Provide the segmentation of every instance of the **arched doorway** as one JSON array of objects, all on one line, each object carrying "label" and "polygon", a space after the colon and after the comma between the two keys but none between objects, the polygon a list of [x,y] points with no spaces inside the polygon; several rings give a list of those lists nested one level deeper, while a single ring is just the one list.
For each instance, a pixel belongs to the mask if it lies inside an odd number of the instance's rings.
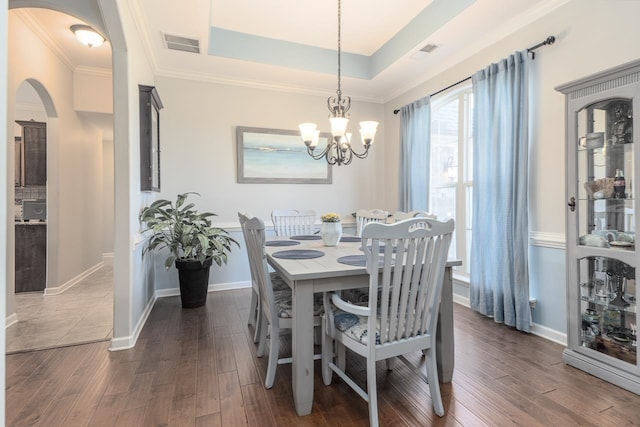
[{"label": "arched doorway", "polygon": [[[19,103],[27,88],[40,99],[43,113],[9,117],[9,123],[22,119],[34,119],[47,121],[47,183],[41,188],[15,186],[15,195],[9,198],[9,203],[28,198],[47,199],[47,295],[61,294],[60,298],[50,297],[50,301],[61,301],[69,288],[75,290],[103,266],[103,255],[113,258],[113,238],[109,247],[103,243],[105,236],[113,236],[113,122],[111,112],[95,112],[95,105],[88,108],[83,107],[82,88],[87,86],[86,81],[96,77],[69,70],[56,62],[55,53],[50,52],[34,36],[33,25],[42,21],[59,23],[61,13],[37,9],[29,14],[29,9],[10,12],[10,35],[20,38],[12,46],[32,49],[46,66],[46,72],[31,68],[33,64],[26,60],[9,61],[9,92],[21,76],[28,76],[17,89],[15,101]],[[83,330],[65,338],[59,334],[65,328],[57,328],[54,317],[47,319],[46,327],[24,327],[19,334],[24,340],[31,337],[32,341],[20,350],[72,344],[110,338],[113,318],[112,280],[109,276],[110,287],[109,306],[101,309],[96,308],[97,297],[84,295],[85,301],[77,308],[63,307],[70,310],[68,315],[62,314],[62,309],[55,309],[55,315],[62,316],[58,325],[81,325]],[[7,351],[14,350],[11,327],[7,332]],[[85,319],[78,316],[85,309],[92,309],[91,316]],[[44,331],[45,337],[33,337],[33,330]],[[79,22],[77,18],[65,15],[64,22]],[[18,19],[26,17],[38,19],[24,19],[19,23],[11,21],[17,15]],[[95,103],[95,93],[84,95]],[[73,86],[65,84],[65,78],[73,80]],[[112,88],[110,77],[105,87]],[[14,242],[19,243],[21,239],[14,236]],[[105,227],[105,217],[111,221]],[[112,103],[110,97],[107,101],[111,109]],[[50,73],[59,78],[49,78]],[[111,199],[105,202],[105,194]],[[29,20],[29,25],[20,25]],[[109,129],[104,131],[105,123]]]}]

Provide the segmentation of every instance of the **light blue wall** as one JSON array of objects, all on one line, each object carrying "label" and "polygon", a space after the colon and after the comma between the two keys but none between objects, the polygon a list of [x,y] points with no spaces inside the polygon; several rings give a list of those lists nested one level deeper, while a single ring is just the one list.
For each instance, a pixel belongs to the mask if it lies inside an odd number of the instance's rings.
[{"label": "light blue wall", "polygon": [[530,246],[530,297],[537,300],[536,308],[532,310],[532,323],[551,329],[560,333],[566,334],[567,330],[566,270],[565,256],[566,258],[566,250],[535,246]]}]

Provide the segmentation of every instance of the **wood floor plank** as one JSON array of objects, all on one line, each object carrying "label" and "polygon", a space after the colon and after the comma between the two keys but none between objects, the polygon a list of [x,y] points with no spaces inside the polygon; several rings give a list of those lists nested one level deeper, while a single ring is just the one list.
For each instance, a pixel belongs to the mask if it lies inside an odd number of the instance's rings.
[{"label": "wood floor plank", "polygon": [[233,371],[219,374],[220,401],[221,411],[222,426],[235,426],[247,426],[247,416],[244,409],[244,405],[242,393],[237,374],[237,372]]},{"label": "wood floor plank", "polygon": [[173,394],[174,388],[174,384],[170,383],[165,383],[157,384],[153,383],[147,404],[144,411],[143,421],[142,425],[147,426],[163,426],[168,425],[171,411]]},{"label": "wood floor plank", "polygon": [[[93,347],[86,345],[73,348],[68,358],[65,349],[56,349],[55,354],[49,359],[49,363],[41,365],[34,373],[24,384],[34,389],[21,396],[25,401],[7,403],[7,423],[13,423],[27,425],[32,425],[36,423],[54,398],[61,385],[65,384],[69,378],[89,354]],[[14,412],[9,409],[21,408],[20,412]]]},{"label": "wood floor plank", "polygon": [[232,340],[236,364],[236,368],[238,372],[239,379],[241,386],[252,384],[261,383],[260,377],[257,370],[255,360],[256,360],[251,351],[245,334],[235,334],[231,337]]},{"label": "wood floor plank", "polygon": [[[322,383],[319,361],[315,363],[313,413],[304,417],[297,417],[292,397],[290,365],[279,365],[272,390],[263,388],[267,357],[257,359],[252,328],[246,325],[249,289],[209,293],[206,307],[182,310],[179,297],[162,298],[157,300],[135,348],[111,354],[106,342],[37,352],[10,354],[6,358],[6,426],[40,425],[48,427],[103,426],[162,426],[175,425],[206,426],[351,427],[368,425],[368,405],[337,377],[328,388]],[[454,314],[456,366],[451,384],[440,384],[446,413],[441,419],[433,413],[429,387],[400,362],[388,373],[383,362],[377,367],[379,410],[381,426],[531,426],[582,425],[586,426],[637,425],[640,418],[640,397],[563,363],[562,346],[506,327],[456,304]],[[367,383],[363,359],[348,356],[348,371],[361,386]],[[424,366],[425,358],[418,352],[407,357],[418,366]],[[290,334],[281,337],[283,357],[290,350]]]},{"label": "wood floor plank", "polygon": [[225,336],[220,336],[216,335],[216,363],[219,374],[236,371],[236,365],[235,354],[233,346],[233,335]]},{"label": "wood floor plank", "polygon": [[257,384],[255,383],[241,386],[241,389],[247,421],[249,426],[264,427],[277,426],[269,402],[266,397],[266,391],[262,384]]},{"label": "wood floor plank", "polygon": [[215,353],[215,346],[201,346],[198,348],[197,363],[196,390],[196,417],[201,418],[206,415],[212,414],[220,412],[220,401],[218,388],[219,386]]},{"label": "wood floor plank", "polygon": [[196,419],[196,427],[222,427],[222,421],[219,413],[214,413],[216,414],[211,414],[200,416]]}]

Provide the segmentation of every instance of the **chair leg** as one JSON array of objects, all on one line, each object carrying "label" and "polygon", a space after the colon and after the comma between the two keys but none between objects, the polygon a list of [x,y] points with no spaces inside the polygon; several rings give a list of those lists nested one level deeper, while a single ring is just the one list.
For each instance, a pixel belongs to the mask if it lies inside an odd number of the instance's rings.
[{"label": "chair leg", "polygon": [[278,362],[280,341],[279,330],[278,328],[271,325],[270,337],[269,344],[269,357],[267,370],[265,382],[265,386],[268,390],[273,387]]},{"label": "chair leg", "polygon": [[368,397],[369,409],[370,427],[379,427],[378,416],[377,391],[376,372],[376,361],[372,358],[367,358],[367,393]]},{"label": "chair leg", "polygon": [[435,353],[432,349],[425,352],[428,358],[427,363],[427,375],[431,397],[434,411],[438,416],[442,417],[445,413],[442,400],[437,369],[437,362],[435,357]]},{"label": "chair leg", "polygon": [[393,358],[386,359],[387,370],[390,371],[392,371],[393,370],[395,366],[395,362],[396,358],[395,357],[391,357]]},{"label": "chair leg", "polygon": [[261,316],[260,327],[260,336],[259,343],[256,355],[258,357],[262,357],[264,354],[264,349],[266,342],[268,330],[271,328],[267,321],[266,317],[263,312]]},{"label": "chair leg", "polygon": [[337,365],[339,369],[343,371],[343,373],[346,369],[346,349],[345,347],[341,342],[336,340]]},{"label": "chair leg", "polygon": [[248,318],[248,325],[255,325],[256,321],[256,313],[258,305],[258,298],[255,289],[252,289],[252,293],[251,297],[249,313]]},{"label": "chair leg", "polygon": [[259,341],[261,335],[261,331],[264,323],[263,321],[262,310],[262,305],[259,300],[255,311],[255,322],[254,339],[254,343],[260,342]]},{"label": "chair leg", "polygon": [[321,346],[322,352],[322,371],[323,383],[327,386],[331,385],[333,371],[328,364],[333,361],[334,343],[329,334],[327,330],[327,316],[323,314],[322,319],[322,324],[321,328],[322,334]]}]

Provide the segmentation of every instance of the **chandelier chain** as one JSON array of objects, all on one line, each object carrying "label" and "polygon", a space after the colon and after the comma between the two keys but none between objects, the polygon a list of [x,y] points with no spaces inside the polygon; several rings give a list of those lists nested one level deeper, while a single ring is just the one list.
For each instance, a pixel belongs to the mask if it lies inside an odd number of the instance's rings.
[{"label": "chandelier chain", "polygon": [[338,73],[337,71],[338,77],[338,90],[337,88],[338,101],[340,101],[341,93],[341,0],[338,0]]}]

